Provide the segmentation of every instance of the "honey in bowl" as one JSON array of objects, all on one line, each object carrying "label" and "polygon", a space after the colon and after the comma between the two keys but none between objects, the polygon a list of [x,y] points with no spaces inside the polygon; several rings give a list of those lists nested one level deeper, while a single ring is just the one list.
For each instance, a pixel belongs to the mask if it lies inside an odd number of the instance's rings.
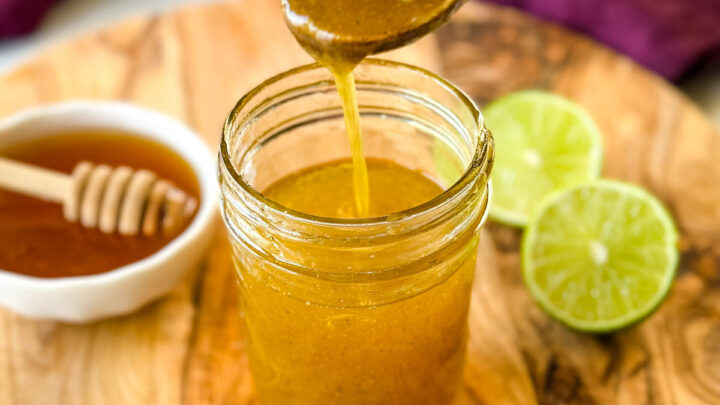
[{"label": "honey in bowl", "polygon": [[[0,269],[30,276],[48,278],[79,276],[103,273],[150,256],[167,244],[188,225],[191,220],[171,234],[160,233],[149,237],[132,237],[103,233],[96,229],[88,229],[79,224],[68,222],[63,215],[62,205],[0,189]],[[93,133],[84,132],[58,134],[0,146],[0,156],[70,174],[79,162],[86,161],[113,166],[125,166],[150,170],[159,177],[170,181],[177,187],[197,200],[199,195],[198,181],[190,165],[176,153],[161,144],[129,134],[115,133]]]}]

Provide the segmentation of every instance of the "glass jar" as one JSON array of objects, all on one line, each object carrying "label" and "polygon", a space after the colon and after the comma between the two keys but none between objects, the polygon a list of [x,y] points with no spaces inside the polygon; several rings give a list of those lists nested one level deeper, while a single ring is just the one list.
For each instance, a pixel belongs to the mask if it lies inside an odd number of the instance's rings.
[{"label": "glass jar", "polygon": [[451,402],[460,386],[467,338],[467,318],[479,229],[486,217],[493,152],[492,137],[484,127],[480,113],[467,96],[442,78],[419,68],[381,60],[367,60],[355,70],[366,156],[391,160],[410,169],[422,171],[446,188],[441,195],[415,208],[381,218],[341,219],[316,217],[288,209],[264,197],[260,192],[276,181],[302,169],[350,157],[340,101],[329,72],[318,65],[303,66],[271,78],[244,96],[230,113],[224,127],[219,162],[223,216],[230,235],[248,341],[249,358],[255,386],[263,404],[441,404]]}]

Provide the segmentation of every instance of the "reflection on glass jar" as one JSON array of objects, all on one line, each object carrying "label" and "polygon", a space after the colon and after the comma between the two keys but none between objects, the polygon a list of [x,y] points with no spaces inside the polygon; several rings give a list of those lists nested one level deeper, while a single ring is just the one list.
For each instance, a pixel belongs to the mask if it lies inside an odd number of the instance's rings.
[{"label": "reflection on glass jar", "polygon": [[259,191],[298,171],[349,157],[340,102],[327,69],[314,65],[301,67],[270,79],[243,97],[226,120],[220,154],[220,176],[223,214],[231,238],[249,344],[250,364],[262,404],[449,404],[460,386],[467,336],[467,317],[479,229],[486,217],[493,152],[492,139],[473,103],[455,87],[429,72],[406,65],[370,59],[356,69],[359,102],[367,157],[389,160],[434,179],[446,190],[435,198],[416,207],[387,216],[363,219],[324,218],[294,211],[264,197]]}]

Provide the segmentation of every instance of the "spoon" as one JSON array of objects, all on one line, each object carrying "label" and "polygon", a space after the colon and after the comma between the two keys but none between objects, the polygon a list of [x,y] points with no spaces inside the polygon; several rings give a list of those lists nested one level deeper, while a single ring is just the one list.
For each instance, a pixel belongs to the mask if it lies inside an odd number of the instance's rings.
[{"label": "spoon", "polygon": [[301,45],[316,59],[322,63],[328,62],[356,64],[369,55],[402,47],[422,37],[447,21],[452,15],[466,0],[282,0],[284,16],[291,31]]}]

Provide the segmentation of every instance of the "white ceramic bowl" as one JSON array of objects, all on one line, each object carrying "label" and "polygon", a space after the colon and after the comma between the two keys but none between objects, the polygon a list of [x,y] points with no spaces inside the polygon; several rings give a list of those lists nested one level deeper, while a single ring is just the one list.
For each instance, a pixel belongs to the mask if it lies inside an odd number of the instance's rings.
[{"label": "white ceramic bowl", "polygon": [[80,101],[74,101],[28,109],[0,121],[0,146],[22,139],[40,138],[54,133],[78,130],[106,130],[129,133],[161,143],[175,151],[190,164],[198,179],[201,196],[198,211],[193,221],[185,231],[157,252],[144,259],[98,275],[49,279],[26,276],[0,269],[0,304],[28,317],[51,319],[73,322],[84,322],[131,312],[167,292],[180,281],[187,272],[198,264],[212,239],[212,228],[217,222],[214,218],[217,212],[217,186],[215,161],[204,142],[184,125],[165,115],[125,103]]}]

